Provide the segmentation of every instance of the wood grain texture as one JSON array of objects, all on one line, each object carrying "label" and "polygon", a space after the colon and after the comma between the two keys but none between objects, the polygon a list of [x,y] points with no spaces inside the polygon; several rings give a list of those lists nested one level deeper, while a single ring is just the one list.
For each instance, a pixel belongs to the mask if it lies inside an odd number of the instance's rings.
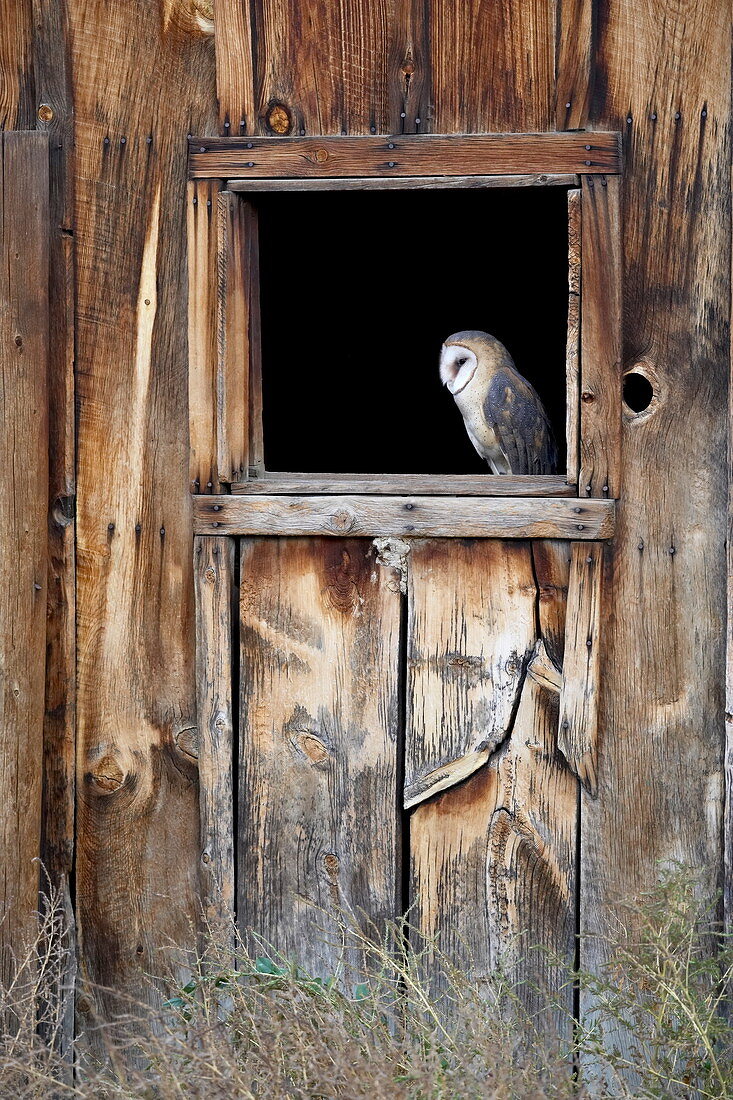
[{"label": "wood grain texture", "polygon": [[429,41],[432,97],[431,128],[434,132],[459,133],[518,131],[528,132],[554,129],[556,7],[554,0],[525,0],[520,4],[500,4],[487,0],[467,0],[463,4],[451,0],[430,0],[426,14]]},{"label": "wood grain texture", "polygon": [[[41,857],[47,877],[62,891],[67,908],[71,907],[71,880],[74,858],[76,739],[76,555],[75,538],[76,452],[74,352],[75,332],[73,103],[65,0],[34,0],[33,64],[37,99],[36,128],[49,136],[50,231],[49,236],[49,358],[48,385],[49,423],[49,483],[44,766]],[[69,997],[58,1047],[67,1067],[66,1084],[73,1084],[74,1005]],[[59,980],[67,987],[72,986],[77,964],[72,946],[67,972]],[[69,922],[70,937],[74,926]]]},{"label": "wood grain texture", "polygon": [[243,932],[251,930],[319,977],[335,974],[341,952],[334,917],[341,912],[361,923],[363,910],[378,929],[397,914],[398,820],[398,660],[401,580],[393,568],[378,565],[371,542],[354,540],[255,539],[241,543],[241,697],[238,852],[238,923]]},{"label": "wood grain texture", "polygon": [[597,934],[606,929],[618,897],[648,889],[663,862],[682,860],[698,872],[711,898],[721,881],[725,618],[726,456],[730,285],[730,263],[721,242],[730,240],[731,9],[724,4],[641,7],[628,0],[606,8],[598,28],[596,89],[590,123],[626,128],[627,173],[623,199],[624,368],[643,360],[659,395],[652,411],[623,420],[621,500],[602,653],[598,799],[582,794],[582,930],[594,934],[581,942],[584,966],[601,965],[603,953]]},{"label": "wood grain texture", "polygon": [[218,471],[218,448],[217,385],[219,345],[219,221],[218,198],[221,184],[217,181],[190,181],[187,187],[188,324],[188,394],[190,461],[189,484],[192,493],[217,493],[223,490]]},{"label": "wood grain texture", "polygon": [[220,482],[240,481],[247,476],[249,464],[249,374],[250,317],[248,292],[250,285],[245,269],[246,257],[242,212],[239,197],[223,190],[218,196],[218,361],[216,381],[216,427],[218,478]]},{"label": "wood grain texture", "polygon": [[46,635],[48,460],[49,223],[49,170],[47,134],[19,131],[0,134],[0,360],[2,429],[0,433],[0,538],[3,567],[0,588],[0,667],[3,676],[0,685],[0,772],[4,792],[0,804],[0,980],[7,984],[12,976],[12,954],[33,931],[38,903],[43,766],[44,684]]},{"label": "wood grain texture", "polygon": [[193,137],[190,141],[189,170],[192,178],[314,178],[454,176],[491,175],[616,173],[620,171],[619,135],[613,132],[595,132],[591,134],[529,132],[520,134],[438,135],[396,135],[389,137],[254,138],[250,141]]},{"label": "wood grain texture", "polygon": [[620,180],[612,177],[596,180],[588,178],[582,189],[582,234],[581,245],[582,267],[581,349],[580,460],[579,486],[581,495],[615,497],[619,496],[621,447],[622,268],[620,209]]},{"label": "wood grain texture", "polygon": [[577,496],[577,485],[568,484],[564,475],[508,475],[494,476],[485,474],[473,475],[430,475],[328,474],[264,471],[261,477],[231,485],[231,493],[241,495],[302,495],[312,493],[322,493],[331,495],[358,494],[392,495],[507,496]]},{"label": "wood grain texture", "polygon": [[240,212],[243,254],[244,291],[248,312],[248,331],[247,348],[249,379],[248,390],[248,476],[261,476],[264,472],[263,405],[262,374],[262,329],[260,299],[259,223],[256,205],[240,198]]},{"label": "wood grain texture", "polygon": [[604,563],[603,543],[573,543],[572,559],[567,607],[568,632],[566,639],[561,692],[558,746],[569,766],[588,792],[594,796],[597,792],[597,758],[600,661],[603,641],[601,617]]},{"label": "wood grain texture", "polygon": [[[526,673],[524,661],[516,710],[505,738],[488,763],[458,785],[417,806],[410,818],[413,920],[426,937],[438,936],[441,951],[482,989],[500,962],[521,997],[549,1036],[568,1042],[572,1029],[572,990],[560,988],[562,979],[546,952],[528,950],[537,945],[572,963],[575,928],[577,783],[556,751],[558,694]],[[564,608],[568,574],[567,543],[542,543],[538,554],[526,543],[503,544],[497,552],[501,563],[498,576],[488,573],[489,543],[476,544],[476,556],[451,557],[454,570],[448,569],[444,545],[413,547],[412,573],[422,553],[444,562],[439,581],[411,588],[411,599],[439,603],[469,618],[483,610],[473,595],[478,590],[515,607],[517,618],[525,624],[525,652],[555,651],[555,635],[564,629]],[[450,698],[455,670],[437,665],[431,690],[435,707],[441,711],[441,695]],[[458,710],[447,706],[442,709],[442,736],[448,744],[460,735]],[[487,619],[483,644],[490,653],[495,639]],[[459,651],[470,660],[470,640],[467,635]],[[487,691],[484,704],[490,709],[494,697]],[[494,578],[501,597],[492,591]]]},{"label": "wood grain texture", "polygon": [[364,536],[392,535],[421,537],[548,538],[602,539],[613,537],[616,502],[568,498],[532,498],[315,496],[232,496],[194,497],[194,524],[196,533],[217,535]]},{"label": "wood grain texture", "polygon": [[2,0],[0,7],[0,18],[3,31],[0,40],[0,130],[20,130],[33,128],[36,120],[34,57],[33,52],[34,28],[34,0]]},{"label": "wood grain texture", "polygon": [[[323,4],[316,0],[270,0],[254,6],[255,71],[254,75],[258,132],[282,135],[312,133],[325,134],[387,132],[406,123],[420,117],[425,79],[424,26],[412,11],[420,6],[412,0],[355,0],[347,5]],[[404,111],[405,119],[396,117]]]},{"label": "wood grain texture", "polygon": [[215,0],[213,9],[216,55],[216,80],[221,132],[227,136],[241,135],[255,132],[256,116],[254,97],[254,52],[252,34],[252,0]]},{"label": "wood grain texture", "polygon": [[[155,995],[141,975],[161,970],[160,950],[174,942],[186,946],[198,913],[199,828],[195,762],[187,750],[195,727],[194,618],[191,511],[188,483],[186,200],[186,134],[216,129],[213,39],[199,24],[195,5],[182,0],[156,5],[133,0],[111,6],[94,0],[68,0],[75,118],[76,168],[78,475],[77,539],[78,691],[77,916],[83,974],[102,986],[139,999]],[[98,992],[81,1004],[81,1027],[105,1014],[119,1005],[113,993]]]},{"label": "wood grain texture", "polygon": [[227,190],[248,193],[270,192],[333,191],[369,191],[386,189],[393,190],[447,190],[542,187],[547,186],[577,186],[578,178],[575,174],[535,174],[530,175],[422,176],[398,178],[364,178],[356,177],[340,179],[232,179],[227,181]]},{"label": "wood grain texture", "polygon": [[[508,541],[464,539],[448,548],[443,542],[422,539],[411,546],[408,571],[407,712],[404,789],[404,804],[407,809],[468,777],[486,762],[511,728],[535,639],[535,587],[530,554]],[[467,587],[456,589],[455,576],[461,577]]]},{"label": "wood grain texture", "polygon": [[587,124],[594,75],[593,52],[593,0],[558,0],[558,32],[555,95],[555,130],[571,130],[584,129]]},{"label": "wood grain texture", "polygon": [[198,736],[190,751],[198,756],[200,796],[202,900],[207,921],[214,927],[231,919],[234,913],[234,706],[232,696],[233,668],[236,657],[236,645],[233,634],[234,562],[234,539],[198,538],[194,540],[194,574],[196,594],[196,672]]},{"label": "wood grain texture", "polygon": [[567,457],[566,476],[569,483],[577,484],[579,474],[580,426],[580,332],[582,267],[581,262],[581,193],[579,189],[568,191],[568,305],[566,351],[566,383],[567,393],[566,426]]}]

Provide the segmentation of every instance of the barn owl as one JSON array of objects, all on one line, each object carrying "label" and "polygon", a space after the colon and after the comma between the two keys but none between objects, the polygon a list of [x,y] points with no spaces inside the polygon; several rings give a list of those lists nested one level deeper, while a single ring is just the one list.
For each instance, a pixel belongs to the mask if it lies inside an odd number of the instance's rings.
[{"label": "barn owl", "polygon": [[547,414],[534,388],[516,369],[508,351],[496,338],[483,331],[468,330],[452,334],[443,344],[440,360],[440,377],[452,394],[463,417],[468,435],[475,449],[495,474],[549,474],[555,472],[557,458],[554,438]]}]

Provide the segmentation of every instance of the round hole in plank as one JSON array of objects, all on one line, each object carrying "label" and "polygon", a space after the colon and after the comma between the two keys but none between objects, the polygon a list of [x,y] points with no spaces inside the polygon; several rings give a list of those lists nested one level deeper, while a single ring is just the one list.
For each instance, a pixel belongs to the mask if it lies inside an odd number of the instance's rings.
[{"label": "round hole in plank", "polygon": [[638,371],[634,370],[625,374],[623,385],[623,401],[633,413],[638,414],[648,409],[654,397],[654,390],[652,384],[646,376]]}]

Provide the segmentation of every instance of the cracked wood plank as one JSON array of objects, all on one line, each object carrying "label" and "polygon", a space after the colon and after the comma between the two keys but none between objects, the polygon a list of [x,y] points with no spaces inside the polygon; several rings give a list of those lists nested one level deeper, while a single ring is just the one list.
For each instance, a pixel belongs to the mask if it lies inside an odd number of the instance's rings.
[{"label": "cracked wood plank", "polygon": [[[698,873],[701,896],[715,901],[726,857],[728,916],[733,912],[733,797],[727,791],[728,835],[721,829],[724,800],[724,668],[726,633],[726,503],[730,474],[726,461],[729,425],[726,398],[730,390],[730,256],[723,242],[730,242],[731,95],[730,50],[733,10],[729,4],[640,5],[630,0],[607,5],[596,29],[596,87],[589,124],[625,126],[629,159],[623,193],[624,368],[640,365],[653,381],[656,403],[641,415],[624,409],[620,497],[625,503],[615,542],[604,623],[597,799],[582,792],[581,956],[584,969],[601,968],[607,960],[602,933],[612,928],[618,899],[649,890],[663,866],[680,860]],[[625,1056],[638,1057],[639,1034],[606,1037]],[[593,1013],[592,993],[582,991],[581,1009]],[[733,780],[731,746],[728,742],[728,780]]]},{"label": "cracked wood plank", "polygon": [[161,951],[172,943],[194,947],[192,930],[199,915],[200,844],[196,766],[186,748],[195,725],[194,594],[187,420],[186,134],[217,127],[213,35],[187,0],[109,4],[96,0],[67,0],[66,7],[74,124],[76,278],[77,516],[77,809],[76,890],[81,972],[94,988],[79,1004],[79,1028],[102,1043],[99,1032],[90,1026],[131,1001],[157,1001],[157,991],[142,976],[161,971]]},{"label": "cracked wood plank", "polygon": [[599,684],[601,652],[601,618],[604,559],[602,543],[573,543],[568,599],[567,630],[561,692],[558,746],[570,767],[590,794],[595,796],[597,789],[597,759]]},{"label": "cracked wood plank", "polygon": [[[426,938],[439,937],[440,950],[482,990],[500,963],[529,1010],[540,1014],[549,1034],[569,1043],[572,1037],[572,990],[563,984],[564,976],[552,963],[552,953],[572,964],[575,942],[577,782],[557,752],[558,691],[531,674],[520,679],[518,705],[504,740],[486,763],[465,780],[417,806],[410,815],[411,895],[415,924]],[[440,603],[480,615],[479,585],[494,599],[495,589],[503,591],[507,612],[525,623],[525,651],[541,649],[548,655],[557,653],[563,631],[568,575],[568,543],[504,544],[507,561],[487,576],[487,550],[456,558],[457,543],[439,578]],[[442,738],[448,743],[459,737],[463,720],[451,703],[451,671],[432,687],[433,709],[443,716]],[[491,654],[497,640],[491,615],[484,613],[484,646]],[[491,683],[484,684],[488,709],[492,707]],[[434,599],[434,579],[424,593]]]},{"label": "cracked wood plank", "polygon": [[232,670],[234,655],[233,623],[234,571],[234,540],[225,538],[195,538],[194,543],[194,575],[196,591],[196,674],[198,729],[197,744],[190,749],[198,757],[200,799],[202,899],[205,917],[212,927],[234,917],[234,852],[233,729]]},{"label": "cracked wood plank", "polygon": [[408,667],[404,805],[408,808],[461,781],[482,766],[509,732],[535,641],[535,611],[536,591],[528,545],[497,540],[460,540],[448,549],[443,541],[421,540],[414,542],[408,569]]},{"label": "cracked wood plank", "polygon": [[401,599],[399,570],[377,564],[375,548],[367,540],[260,539],[241,542],[241,669],[237,913],[241,932],[252,931],[316,976],[336,974],[340,955],[335,919],[341,911],[359,922],[364,912],[378,929],[397,915],[400,852],[398,834],[398,659]]},{"label": "cracked wood plank", "polygon": [[583,283],[580,322],[581,357],[580,430],[580,469],[578,480],[580,496],[614,498],[619,496],[621,457],[622,258],[621,245],[620,177],[587,177],[582,182],[582,215],[581,258]]},{"label": "cracked wood plank", "polygon": [[567,394],[566,427],[567,458],[566,477],[569,483],[577,485],[580,443],[579,432],[580,410],[580,324],[581,289],[581,216],[582,210],[580,189],[576,188],[568,191],[568,305],[566,351],[566,384]]},{"label": "cracked wood plank", "polygon": [[6,988],[13,975],[13,955],[22,956],[24,939],[33,933],[38,905],[43,763],[44,694],[46,639],[48,455],[49,256],[49,151],[47,134],[19,131],[0,134],[0,411],[3,417],[0,438],[0,539],[3,567],[0,588],[0,730],[0,773],[5,794],[0,804],[0,985]]}]

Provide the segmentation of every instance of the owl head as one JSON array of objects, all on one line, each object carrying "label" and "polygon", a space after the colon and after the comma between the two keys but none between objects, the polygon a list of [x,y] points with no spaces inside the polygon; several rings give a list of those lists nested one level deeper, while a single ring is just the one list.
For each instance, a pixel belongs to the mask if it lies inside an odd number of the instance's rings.
[{"label": "owl head", "polygon": [[502,344],[488,333],[478,330],[465,330],[449,336],[442,346],[440,360],[440,378],[455,397],[470,384],[479,366],[479,362],[487,357],[492,361],[498,353],[507,354]]}]

